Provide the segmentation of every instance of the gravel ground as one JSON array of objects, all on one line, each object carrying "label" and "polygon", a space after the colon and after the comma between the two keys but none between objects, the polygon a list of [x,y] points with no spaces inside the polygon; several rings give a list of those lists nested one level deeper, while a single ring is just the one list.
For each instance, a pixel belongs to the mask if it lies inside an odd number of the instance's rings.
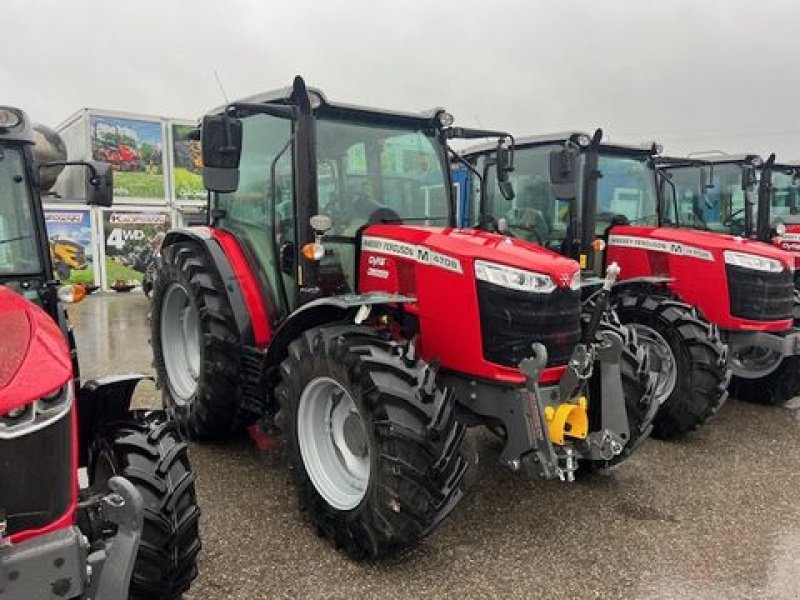
[{"label": "gravel ground", "polygon": [[[800,599],[800,475],[799,411],[756,406],[730,400],[708,427],[680,442],[648,441],[635,456],[607,474],[594,475],[575,484],[531,481],[497,466],[498,445],[489,435],[476,434],[481,456],[480,481],[440,530],[407,555],[374,564],[355,564],[324,542],[302,518],[288,473],[279,454],[257,451],[247,438],[222,445],[191,445],[202,512],[203,553],[200,558],[200,574],[187,598],[194,599],[330,598],[671,598]],[[69,309],[77,334],[83,377],[137,370],[151,375],[147,302],[141,294],[94,296]],[[158,401],[153,384],[143,384],[135,401],[144,406]]]}]

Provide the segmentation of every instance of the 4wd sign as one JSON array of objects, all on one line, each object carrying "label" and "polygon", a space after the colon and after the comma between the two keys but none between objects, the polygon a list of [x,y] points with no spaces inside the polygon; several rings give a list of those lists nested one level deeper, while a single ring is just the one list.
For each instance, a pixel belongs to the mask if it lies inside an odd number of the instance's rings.
[{"label": "4wd sign", "polygon": [[105,277],[106,285],[110,285],[119,280],[140,282],[162,238],[171,225],[170,215],[165,212],[125,211],[105,211],[103,218],[103,230],[105,254]]}]

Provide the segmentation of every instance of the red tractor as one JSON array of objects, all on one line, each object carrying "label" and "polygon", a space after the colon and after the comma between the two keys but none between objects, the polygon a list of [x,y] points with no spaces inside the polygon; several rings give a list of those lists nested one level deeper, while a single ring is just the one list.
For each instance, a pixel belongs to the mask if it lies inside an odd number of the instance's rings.
[{"label": "red tractor", "polygon": [[[797,356],[800,351],[800,335],[793,327],[792,261],[788,254],[774,247],[707,227],[694,211],[679,210],[678,219],[659,191],[671,182],[655,169],[660,149],[654,144],[631,146],[603,142],[601,130],[592,136],[578,132],[526,138],[519,143],[514,181],[519,191],[515,203],[506,202],[498,192],[494,148],[475,148],[467,153],[483,183],[474,217],[484,227],[531,240],[578,259],[586,272],[601,274],[612,261],[622,266],[622,277],[614,292],[614,303],[621,321],[637,331],[640,341],[650,347],[651,363],[658,377],[657,396],[662,405],[656,418],[654,435],[664,438],[679,436],[699,426],[718,410],[727,396],[731,368],[741,397],[754,400],[783,401],[798,391]],[[717,223],[727,223],[743,213],[718,213]],[[760,394],[745,394],[745,389],[760,389]],[[743,196],[739,178],[739,197]]]},{"label": "red tractor", "polygon": [[[790,199],[776,194],[773,178],[786,189],[784,196],[791,194],[791,173],[787,182],[785,173],[774,165],[774,153],[765,161],[755,154],[733,155],[716,153],[700,157],[680,158],[660,157],[658,167],[663,176],[662,185],[665,218],[692,228],[724,235],[726,240],[735,235],[736,243],[730,247],[740,253],[740,242],[745,241],[757,248],[756,240],[777,247],[788,244],[780,235],[787,235],[785,221],[791,221],[791,208],[776,205]],[[752,333],[758,342],[749,346],[746,338],[731,348],[731,364],[734,374],[732,388],[738,397],[765,404],[781,404],[800,393],[800,329],[792,326],[792,319],[798,317],[797,291],[795,265],[797,258],[788,253],[768,254],[759,252],[755,259],[739,257],[734,265],[730,262],[737,253],[733,251],[726,256],[730,276],[746,274],[749,280],[731,294],[732,308],[737,305],[771,327],[761,334]],[[782,262],[771,262],[770,258],[781,258]]]},{"label": "red tractor", "polygon": [[[66,150],[56,132],[39,126],[33,128],[22,110],[0,106],[0,358],[0,597],[9,599],[72,598],[112,599],[137,598],[177,598],[188,588],[196,573],[195,559],[200,547],[193,474],[177,426],[162,412],[130,411],[131,394],[142,376],[132,375],[79,382],[76,348],[63,305],[84,292],[80,286],[62,286],[54,279],[41,199],[65,165],[81,165],[87,169],[87,203],[110,207],[112,190],[111,171],[107,164],[65,162]],[[86,485],[80,486],[79,471],[85,470]]]},{"label": "red tractor", "polygon": [[605,313],[608,280],[582,318],[580,271],[576,262],[523,241],[454,226],[447,138],[508,137],[503,133],[450,127],[453,118],[441,109],[419,114],[361,107],[331,101],[297,77],[292,87],[230,104],[205,116],[198,133],[202,142],[204,184],[210,190],[209,226],[169,231],[162,245],[162,265],[153,291],[152,336],[155,364],[168,408],[190,436],[200,439],[226,438],[261,418],[283,434],[304,512],[322,535],[357,558],[376,557],[416,543],[438,526],[464,495],[464,476],[474,458],[464,443],[466,427],[484,425],[505,440],[500,459],[513,470],[524,469],[536,477],[572,480],[578,468],[605,467],[623,460],[647,437],[655,410],[646,357],[632,334]]}]

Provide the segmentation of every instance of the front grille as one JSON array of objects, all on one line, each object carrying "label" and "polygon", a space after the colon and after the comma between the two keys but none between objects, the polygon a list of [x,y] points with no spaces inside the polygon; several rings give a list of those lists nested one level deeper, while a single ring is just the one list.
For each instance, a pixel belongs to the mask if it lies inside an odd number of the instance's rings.
[{"label": "front grille", "polygon": [[70,411],[57,421],[37,431],[14,438],[0,440],[0,512],[5,512],[9,535],[27,530],[40,528],[63,516],[70,505],[72,480],[72,420]]},{"label": "front grille", "polygon": [[479,280],[477,284],[484,357],[491,362],[507,366],[517,367],[520,361],[531,356],[531,343],[538,342],[544,344],[548,352],[548,366],[565,364],[581,336],[580,314],[581,310],[580,291],[558,289],[548,294],[529,293],[511,290]]},{"label": "front grille", "polygon": [[780,273],[772,273],[748,269],[732,265],[726,265],[728,281],[731,315],[740,318],[759,321],[770,321],[791,319],[793,314],[794,296],[794,279],[791,271],[785,270]]}]

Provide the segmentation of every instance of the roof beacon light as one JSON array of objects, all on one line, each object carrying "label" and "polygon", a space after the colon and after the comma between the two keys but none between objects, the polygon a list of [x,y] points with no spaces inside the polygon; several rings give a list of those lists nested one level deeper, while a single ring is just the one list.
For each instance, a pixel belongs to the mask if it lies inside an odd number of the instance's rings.
[{"label": "roof beacon light", "polygon": [[451,113],[444,111],[440,111],[437,115],[438,120],[440,124],[443,128],[451,127],[455,121],[454,117]]},{"label": "roof beacon light", "polygon": [[22,121],[22,118],[19,112],[13,109],[6,107],[0,107],[0,128],[5,129],[11,129],[20,125]]}]

